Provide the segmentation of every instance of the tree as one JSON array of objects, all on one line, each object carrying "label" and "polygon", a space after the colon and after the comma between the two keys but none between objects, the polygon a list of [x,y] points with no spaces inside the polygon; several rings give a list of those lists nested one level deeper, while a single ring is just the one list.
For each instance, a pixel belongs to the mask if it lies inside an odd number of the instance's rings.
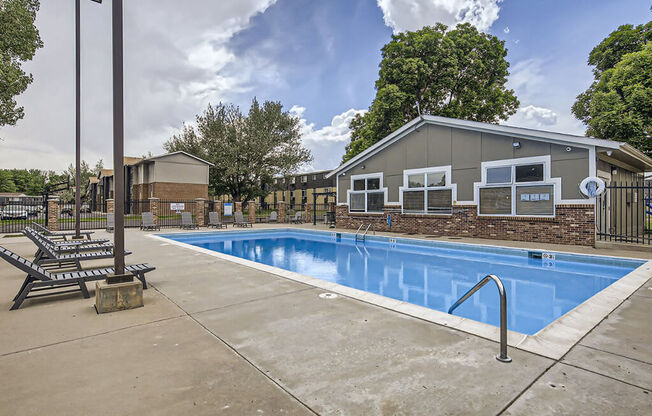
[{"label": "tree", "polygon": [[6,170],[0,170],[0,192],[16,192],[17,190],[15,183],[14,184],[12,175],[10,171]]},{"label": "tree", "polygon": [[283,110],[280,102],[265,101],[262,105],[254,98],[247,116],[243,115],[236,105],[220,103],[215,106],[209,104],[206,110],[196,117],[196,127],[184,124],[180,133],[175,135],[163,145],[168,152],[184,151],[215,164],[209,174],[209,191],[214,195],[230,194],[236,202],[265,196],[264,186],[272,182],[274,176],[289,174],[312,160],[310,152],[301,145],[298,118]]},{"label": "tree", "polygon": [[627,142],[652,156],[652,142],[650,129],[652,113],[652,21],[640,26],[623,25],[613,32],[590,52],[588,63],[592,66],[595,80],[587,90],[579,95],[572,108],[573,115],[587,125],[586,135]]},{"label": "tree", "polygon": [[0,126],[7,125],[15,125],[18,120],[24,117],[24,108],[18,106],[15,97],[25,91],[33,79],[32,75],[24,72],[21,67],[22,63],[32,59],[37,49],[43,46],[39,33],[34,23],[39,6],[39,0],[0,0]]},{"label": "tree", "polygon": [[343,159],[347,160],[364,150],[421,113],[494,123],[506,119],[517,111],[519,104],[513,90],[506,89],[509,63],[505,59],[507,52],[503,43],[497,37],[480,32],[470,24],[458,24],[455,29],[448,31],[446,25],[427,26],[415,32],[406,32],[391,36],[392,40],[382,48],[382,59],[376,87],[377,92],[368,112],[356,116],[349,125],[352,130],[351,140]]}]

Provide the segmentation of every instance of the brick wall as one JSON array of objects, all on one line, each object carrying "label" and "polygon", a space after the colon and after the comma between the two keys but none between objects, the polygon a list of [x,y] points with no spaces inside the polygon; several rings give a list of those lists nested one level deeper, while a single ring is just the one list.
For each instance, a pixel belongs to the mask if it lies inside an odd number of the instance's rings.
[{"label": "brick wall", "polygon": [[[595,219],[593,205],[557,205],[555,218],[509,217],[478,217],[476,206],[455,206],[453,215],[426,215],[402,214],[400,208],[386,206],[383,214],[357,213],[348,213],[348,205],[337,205],[336,210],[336,225],[341,228],[356,229],[363,223],[373,223],[375,230],[422,234],[438,236],[453,236],[550,243],[591,246],[595,245]],[[391,214],[392,225],[390,230],[387,223],[387,214]]]},{"label": "brick wall", "polygon": [[190,201],[199,198],[208,199],[208,185],[204,184],[190,184],[178,183],[156,182],[154,184],[153,196],[162,200]]}]

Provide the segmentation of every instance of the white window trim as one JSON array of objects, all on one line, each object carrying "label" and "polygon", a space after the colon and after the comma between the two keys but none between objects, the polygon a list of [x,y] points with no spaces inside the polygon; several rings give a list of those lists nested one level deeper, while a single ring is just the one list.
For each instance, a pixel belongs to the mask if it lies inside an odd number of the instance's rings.
[{"label": "white window trim", "polygon": [[[416,191],[421,190],[425,191],[429,189],[440,190],[451,189],[451,194],[452,204],[451,209],[457,202],[457,184],[451,183],[452,179],[452,165],[447,165],[443,166],[403,170],[403,186],[399,186],[399,203],[401,207],[401,213],[408,215],[451,215],[453,214],[431,213],[427,213],[427,198],[424,193],[424,212],[405,212],[403,206],[403,191]],[[426,182],[423,187],[413,188],[408,188],[408,179],[410,175],[421,174],[427,175],[429,173],[445,173],[445,185],[437,187],[428,187]],[[427,183],[427,176],[424,177]]]},{"label": "white window trim", "polygon": [[[481,162],[481,182],[474,183],[474,197],[477,202],[477,215],[485,217],[518,217],[553,218],[556,216],[556,205],[561,204],[561,178],[551,178],[551,155],[539,156]],[[516,214],[516,188],[520,186],[536,186],[543,185],[553,186],[554,199],[553,204],[553,213],[548,215],[534,214]],[[481,203],[480,196],[480,188],[504,188],[509,186],[512,192],[511,199],[511,214],[480,214],[480,208]],[[515,167],[521,165],[540,164],[543,163],[543,181],[516,182],[515,173]],[[511,183],[486,184],[488,168],[512,166],[512,179]]]},{"label": "white window trim", "polygon": [[[367,200],[366,193],[370,192],[366,189],[361,191],[354,191],[353,188],[354,181],[359,179],[380,178],[380,185],[378,190],[374,190],[371,192],[377,192],[382,191],[384,195],[384,205],[387,205],[388,201],[388,196],[387,189],[384,185],[383,180],[383,172],[378,172],[376,173],[362,174],[350,176],[350,186],[347,192],[347,201],[349,212],[354,214],[359,213],[359,214],[366,213],[381,213],[384,211],[371,211],[371,212],[367,210]],[[350,200],[352,193],[358,194],[362,193],[365,194],[365,211],[351,211],[351,207]],[[365,183],[365,189],[366,187],[366,181]]]}]

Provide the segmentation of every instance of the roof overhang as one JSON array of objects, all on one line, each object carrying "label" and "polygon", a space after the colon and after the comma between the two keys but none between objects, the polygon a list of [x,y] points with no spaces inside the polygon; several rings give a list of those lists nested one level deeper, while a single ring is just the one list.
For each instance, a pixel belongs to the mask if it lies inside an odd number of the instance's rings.
[{"label": "roof overhang", "polygon": [[354,166],[377,153],[423,125],[429,124],[508,136],[563,145],[590,147],[595,147],[596,151],[611,152],[632,160],[635,166],[643,171],[652,170],[652,159],[627,143],[589,137],[565,134],[533,129],[450,118],[426,115],[414,119],[343,164],[330,172],[326,177],[331,177]]},{"label": "roof overhang", "polygon": [[137,163],[134,165],[139,165],[145,163],[153,162],[154,160],[159,159],[178,154],[182,154],[192,158],[196,160],[206,164],[211,167],[215,166],[214,165],[214,164],[184,151],[175,151],[177,152],[168,153],[147,158],[145,158],[141,160]]}]

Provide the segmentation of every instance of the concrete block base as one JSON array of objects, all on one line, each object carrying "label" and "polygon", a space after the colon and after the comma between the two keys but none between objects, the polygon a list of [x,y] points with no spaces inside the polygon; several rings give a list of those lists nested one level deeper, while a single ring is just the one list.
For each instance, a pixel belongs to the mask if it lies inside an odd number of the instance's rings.
[{"label": "concrete block base", "polygon": [[96,300],[95,307],[98,314],[137,308],[143,306],[143,292],[142,283],[138,280],[130,282],[119,283],[113,284],[109,284],[103,281],[96,283]]},{"label": "concrete block base", "polygon": [[75,240],[76,241],[80,240],[84,240],[87,238],[83,235],[79,235],[81,236],[71,236],[71,240]]}]

